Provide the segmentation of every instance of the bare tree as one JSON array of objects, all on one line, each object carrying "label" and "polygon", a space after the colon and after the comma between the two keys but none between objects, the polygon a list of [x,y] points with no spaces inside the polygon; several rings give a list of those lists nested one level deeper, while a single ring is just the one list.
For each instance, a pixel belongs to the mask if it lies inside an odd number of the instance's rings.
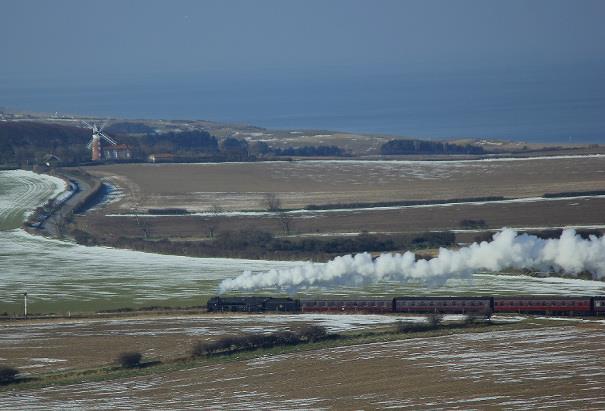
[{"label": "bare tree", "polygon": [[279,197],[274,193],[266,193],[263,199],[262,205],[269,211],[273,212],[278,211],[281,209],[281,201]]},{"label": "bare tree", "polygon": [[138,205],[139,204],[135,204],[135,206],[133,209],[134,213],[135,211],[135,216],[137,227],[141,228],[143,232],[144,238],[144,239],[148,239],[150,236],[150,228],[147,219],[143,218],[139,218]]},{"label": "bare tree", "polygon": [[293,220],[291,214],[287,213],[288,212],[281,211],[278,216],[283,231],[285,235],[289,235],[291,231],[292,227]]},{"label": "bare tree", "polygon": [[208,235],[210,239],[213,239],[219,226],[222,221],[222,215],[225,210],[221,206],[217,204],[213,204],[209,210],[210,216],[207,225]]}]

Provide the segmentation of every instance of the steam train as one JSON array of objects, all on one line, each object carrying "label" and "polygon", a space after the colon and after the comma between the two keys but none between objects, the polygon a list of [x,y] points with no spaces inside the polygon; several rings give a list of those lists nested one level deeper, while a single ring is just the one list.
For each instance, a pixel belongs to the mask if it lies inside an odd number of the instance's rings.
[{"label": "steam train", "polygon": [[545,315],[580,316],[594,316],[605,315],[605,296],[591,297],[535,296],[513,296],[499,297],[491,296],[469,297],[400,296],[390,299],[327,299],[315,300],[252,296],[248,297],[212,297],[207,304],[207,311],[212,312],[248,312],[252,313],[273,312],[306,313],[355,313],[378,314],[392,313],[445,314],[463,314],[488,317],[495,313],[511,313]]}]

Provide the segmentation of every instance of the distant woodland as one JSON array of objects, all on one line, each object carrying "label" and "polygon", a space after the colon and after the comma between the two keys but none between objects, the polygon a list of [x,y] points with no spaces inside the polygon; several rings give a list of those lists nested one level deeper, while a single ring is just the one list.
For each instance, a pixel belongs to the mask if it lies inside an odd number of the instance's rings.
[{"label": "distant woodland", "polygon": [[428,154],[485,154],[486,152],[482,147],[474,146],[469,144],[463,145],[443,142],[439,142],[416,140],[403,140],[399,139],[389,141],[381,146],[381,154],[386,155]]},{"label": "distant woodland", "polygon": [[[106,131],[120,143],[127,144],[131,149],[134,161],[145,161],[151,153],[169,153],[175,155],[175,161],[185,162],[192,161],[251,161],[276,157],[339,157],[349,155],[346,151],[336,146],[273,147],[264,142],[251,142],[231,137],[219,139],[205,131],[192,131],[157,133],[150,127],[142,123],[113,123]],[[3,167],[31,165],[45,162],[50,155],[56,156],[62,165],[75,165],[88,163],[91,155],[86,147],[91,137],[90,130],[79,127],[29,121],[0,122],[0,163]],[[392,140],[382,145],[381,153],[385,155],[426,154],[485,154],[484,150],[480,147],[447,143],[416,140]]]},{"label": "distant woodland", "polygon": [[[176,161],[253,161],[259,158],[283,156],[340,156],[345,154],[343,150],[334,146],[316,146],[273,148],[262,142],[250,144],[245,140],[233,138],[218,139],[205,131],[194,131],[155,133],[153,129],[141,123],[117,123],[108,127],[106,132],[120,143],[127,144],[131,149],[134,161],[145,161],[151,153],[174,153]],[[4,166],[18,166],[38,164],[46,161],[49,155],[54,155],[60,159],[61,164],[68,165],[84,164],[90,161],[90,152],[86,147],[91,137],[91,131],[85,128],[37,122],[0,122],[0,164]]]}]

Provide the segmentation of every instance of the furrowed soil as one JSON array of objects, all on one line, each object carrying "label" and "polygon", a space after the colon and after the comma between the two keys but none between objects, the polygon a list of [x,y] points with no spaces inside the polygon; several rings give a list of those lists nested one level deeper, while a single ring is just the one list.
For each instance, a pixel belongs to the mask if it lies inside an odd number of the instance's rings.
[{"label": "furrowed soil", "polygon": [[116,211],[169,207],[179,207],[194,211],[209,210],[215,204],[226,210],[266,209],[262,202],[265,193],[275,193],[281,198],[283,208],[302,208],[311,204],[445,199],[488,196],[525,197],[541,196],[545,193],[605,189],[605,156],[569,158],[509,159],[474,161],[367,161],[345,160],[204,164],[134,164],[110,165],[85,168],[91,174],[106,178],[123,187],[125,197],[110,208]]},{"label": "furrowed soil", "polygon": [[193,368],[153,373],[128,378],[51,387],[47,389],[12,389],[0,395],[0,405],[7,408],[137,407],[141,408],[276,409],[312,408],[361,409],[469,409],[533,409],[545,406],[560,409],[602,409],[605,405],[602,387],[605,382],[605,347],[602,343],[605,333],[601,323],[582,323],[566,326],[459,333],[438,337],[425,337],[260,356],[248,359],[203,362]]},{"label": "furrowed soil", "polygon": [[374,328],[383,324],[390,325],[399,320],[410,322],[423,322],[423,316],[350,315],[323,315],[311,314],[281,315],[221,314],[185,315],[174,314],[145,314],[123,318],[93,318],[15,321],[5,321],[0,324],[0,365],[10,364],[31,377],[47,372],[81,369],[111,365],[122,351],[140,351],[146,359],[165,360],[189,356],[194,343],[200,341],[210,341],[229,335],[241,335],[273,332],[287,330],[296,330],[302,326],[311,324],[325,326],[330,332],[336,332]]},{"label": "furrowed soil", "polygon": [[[290,235],[353,235],[364,231],[379,233],[402,233],[459,229],[462,220],[485,220],[486,228],[497,229],[504,226],[521,227],[602,226],[605,222],[602,211],[605,205],[605,197],[592,195],[587,198],[540,199],[546,193],[605,190],[605,156],[604,156],[458,161],[314,161],[202,164],[131,164],[90,167],[86,170],[120,187],[122,198],[76,219],[80,228],[111,240],[121,237],[159,239],[163,238],[205,240],[214,232],[254,228],[272,232],[276,235],[285,235],[283,219],[276,213],[237,213],[241,210],[265,211],[263,199],[267,193],[276,193],[284,208],[296,209],[311,205],[416,200],[441,200],[459,198],[497,196],[523,199],[517,202],[503,202],[364,209],[334,210],[288,214]],[[159,216],[145,217],[149,208],[183,208],[203,215]],[[202,213],[216,207],[232,213]],[[461,239],[465,241],[474,237],[462,234]]]},{"label": "furrowed soil", "polygon": [[[445,207],[407,208],[395,210],[355,210],[340,212],[317,213],[291,216],[291,230],[293,235],[338,235],[344,233],[358,234],[364,231],[383,233],[400,233],[459,229],[461,219],[484,219],[489,228],[498,229],[505,226],[516,227],[556,227],[580,225],[605,224],[605,198],[596,198],[522,203],[469,205],[454,205]],[[247,229],[259,229],[283,235],[281,222],[278,215],[256,216],[194,216],[130,217],[117,217],[92,214],[77,219],[89,229],[107,238],[132,237],[142,237],[142,219],[152,238],[203,239],[208,237],[209,227],[214,226],[219,231]]]}]

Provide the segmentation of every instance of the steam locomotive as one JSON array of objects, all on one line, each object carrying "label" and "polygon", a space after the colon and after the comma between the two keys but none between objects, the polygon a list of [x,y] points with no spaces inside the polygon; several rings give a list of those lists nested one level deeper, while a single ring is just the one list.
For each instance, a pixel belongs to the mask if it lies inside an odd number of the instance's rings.
[{"label": "steam locomotive", "polygon": [[207,311],[212,312],[249,312],[253,313],[272,312],[311,313],[356,313],[379,314],[391,313],[446,314],[463,314],[488,317],[494,313],[511,313],[545,315],[578,316],[594,316],[605,315],[605,296],[585,297],[541,296],[510,296],[502,297],[490,296],[468,297],[401,296],[390,299],[323,299],[317,300],[252,296],[248,297],[212,297],[207,304]]}]

